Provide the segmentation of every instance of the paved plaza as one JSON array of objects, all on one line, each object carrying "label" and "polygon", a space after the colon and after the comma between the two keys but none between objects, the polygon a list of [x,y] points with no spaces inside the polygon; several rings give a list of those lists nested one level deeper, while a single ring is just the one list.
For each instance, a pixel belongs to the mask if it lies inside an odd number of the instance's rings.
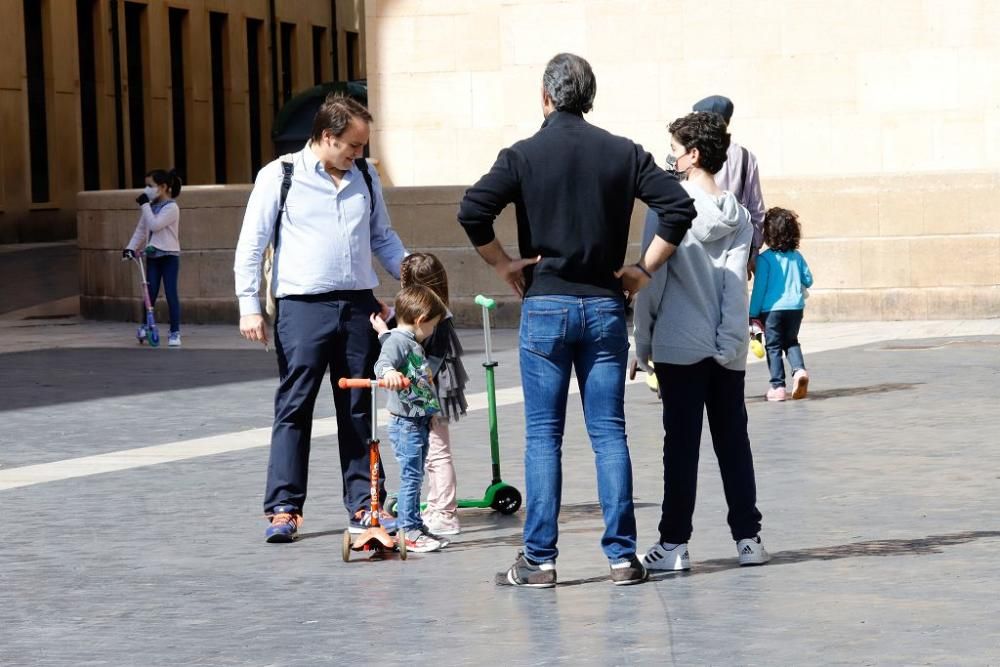
[{"label": "paved plaza", "polygon": [[[266,545],[261,506],[275,373],[274,355],[238,339],[235,327],[186,327],[183,350],[135,346],[132,325],[71,319],[0,321],[0,501],[6,509],[0,558],[0,665],[346,665],[350,664],[505,665],[916,665],[1000,665],[1000,519],[1000,410],[1000,321],[804,324],[803,347],[813,380],[809,400],[770,405],[760,398],[768,382],[763,362],[748,368],[748,408],[765,542],[774,559],[765,567],[740,569],[725,521],[726,510],[715,460],[705,428],[690,573],[657,577],[645,586],[614,587],[607,580],[593,462],[576,395],[571,395],[564,455],[564,490],[556,590],[496,588],[493,574],[513,562],[524,515],[503,516],[483,510],[462,510],[463,533],[442,553],[412,555],[407,561],[340,561],[341,534],[345,526],[330,390],[321,392],[302,540],[293,545]],[[626,392],[641,550],[655,541],[662,487],[660,407],[654,394],[637,381]],[[480,332],[462,331],[472,381],[470,414],[452,429],[461,496],[479,496],[490,478]],[[499,331],[497,380],[504,478],[523,490],[523,412],[514,331]],[[398,476],[390,455],[386,463],[391,488]]]}]

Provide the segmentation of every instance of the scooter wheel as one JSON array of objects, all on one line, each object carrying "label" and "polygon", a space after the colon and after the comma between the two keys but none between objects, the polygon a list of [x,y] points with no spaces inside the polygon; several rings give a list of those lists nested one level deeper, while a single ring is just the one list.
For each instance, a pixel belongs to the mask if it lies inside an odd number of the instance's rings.
[{"label": "scooter wheel", "polygon": [[388,495],[385,501],[383,508],[387,513],[394,517],[398,517],[398,498],[394,495]]},{"label": "scooter wheel", "polygon": [[519,491],[515,488],[511,486],[505,486],[497,491],[491,504],[491,508],[498,512],[505,515],[509,515],[515,513],[521,505],[522,501],[522,497]]},{"label": "scooter wheel", "polygon": [[342,557],[344,562],[349,562],[350,558],[351,551],[352,541],[351,535],[349,530],[345,530],[343,535],[342,548]]},{"label": "scooter wheel", "polygon": [[152,347],[158,347],[160,342],[159,332],[154,328],[147,330],[147,339],[149,343]]},{"label": "scooter wheel", "polygon": [[397,533],[397,545],[400,557],[400,560],[406,561],[407,557],[407,549],[405,539],[404,531],[400,530]]}]

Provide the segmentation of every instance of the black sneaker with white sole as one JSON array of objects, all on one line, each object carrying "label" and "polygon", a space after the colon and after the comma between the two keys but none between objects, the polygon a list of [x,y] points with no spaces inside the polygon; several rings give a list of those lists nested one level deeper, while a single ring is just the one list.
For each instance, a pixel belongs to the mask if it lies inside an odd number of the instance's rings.
[{"label": "black sneaker with white sole", "polygon": [[625,559],[610,565],[610,578],[613,584],[618,585],[632,585],[642,583],[648,579],[648,572],[646,568],[639,560],[634,553]]},{"label": "black sneaker with white sole", "polygon": [[557,577],[554,563],[550,562],[544,563],[535,563],[526,558],[523,551],[519,551],[513,565],[505,572],[497,573],[495,583],[499,586],[515,586],[535,588],[551,588],[556,585]]}]

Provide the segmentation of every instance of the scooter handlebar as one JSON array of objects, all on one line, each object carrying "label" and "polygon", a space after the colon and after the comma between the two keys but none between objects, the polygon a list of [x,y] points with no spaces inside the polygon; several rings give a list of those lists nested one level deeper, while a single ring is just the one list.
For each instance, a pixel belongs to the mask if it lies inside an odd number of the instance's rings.
[{"label": "scooter handlebar", "polygon": [[[374,381],[378,387],[382,388],[386,387],[385,381],[381,380],[373,381],[374,380],[359,378],[340,378],[338,381],[338,385],[341,389],[354,388],[365,389],[371,387]],[[411,384],[408,378],[403,378],[403,387],[406,388]]]},{"label": "scooter handlebar", "polygon": [[478,305],[484,307],[489,310],[494,310],[496,307],[496,302],[495,300],[484,295],[480,294],[475,297],[474,302]]}]

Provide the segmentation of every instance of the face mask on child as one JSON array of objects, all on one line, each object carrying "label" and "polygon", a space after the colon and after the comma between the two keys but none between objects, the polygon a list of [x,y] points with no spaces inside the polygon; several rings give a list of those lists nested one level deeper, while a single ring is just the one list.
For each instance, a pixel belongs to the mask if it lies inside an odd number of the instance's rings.
[{"label": "face mask on child", "polygon": [[[678,170],[677,165],[679,158],[674,156],[672,153],[667,155],[666,162],[667,170],[675,173],[680,180],[685,180],[687,177],[687,170],[681,171]],[[686,151],[681,157],[687,154]]]},{"label": "face mask on child", "polygon": [[155,200],[158,195],[159,188],[149,185],[144,188],[143,192],[147,197],[151,201]]}]

